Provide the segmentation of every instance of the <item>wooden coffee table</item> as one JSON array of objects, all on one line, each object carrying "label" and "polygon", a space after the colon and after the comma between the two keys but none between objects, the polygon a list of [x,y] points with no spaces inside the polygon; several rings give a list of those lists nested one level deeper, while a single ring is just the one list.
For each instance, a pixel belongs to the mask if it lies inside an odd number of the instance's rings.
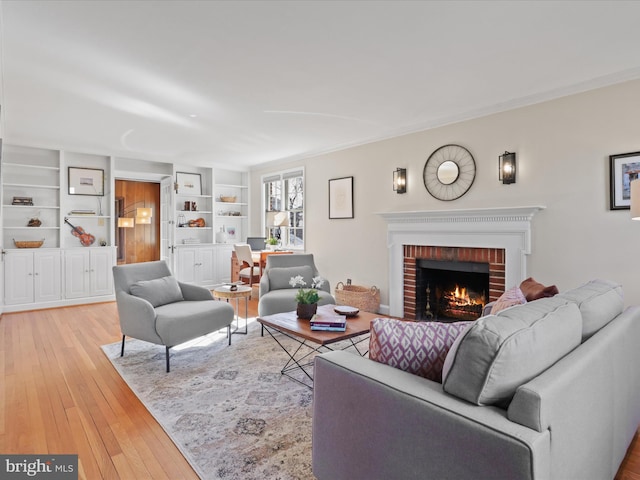
[{"label": "wooden coffee table", "polygon": [[[346,345],[340,345],[338,349],[354,348],[362,357],[368,353],[368,349],[364,350],[358,349],[358,344],[368,340],[371,321],[376,318],[385,316],[361,311],[357,316],[348,318],[345,332],[317,331],[311,330],[309,320],[301,320],[297,318],[297,313],[293,312],[280,313],[256,318],[267,332],[278,344],[288,356],[288,361],[281,370],[282,374],[312,389],[313,383],[312,367],[315,354],[334,350],[335,344],[339,342],[348,341]],[[318,307],[318,312],[334,313],[335,305],[324,305]],[[295,341],[293,346],[286,346],[279,340],[279,335],[283,335]],[[302,371],[310,384],[291,375],[291,371]]]}]

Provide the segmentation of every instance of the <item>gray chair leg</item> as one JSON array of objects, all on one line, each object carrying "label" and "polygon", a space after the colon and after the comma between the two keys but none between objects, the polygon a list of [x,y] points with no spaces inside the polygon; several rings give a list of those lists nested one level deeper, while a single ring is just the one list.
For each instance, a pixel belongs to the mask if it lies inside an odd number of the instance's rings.
[{"label": "gray chair leg", "polygon": [[170,371],[170,366],[169,353],[170,347],[166,346],[166,372],[169,373]]},{"label": "gray chair leg", "polygon": [[125,340],[125,335],[123,335],[122,339],[121,356],[121,358],[124,354]]},{"label": "gray chair leg", "polygon": [[230,323],[227,327],[228,331],[228,345],[231,345],[231,335],[232,337],[231,329],[231,325]]}]

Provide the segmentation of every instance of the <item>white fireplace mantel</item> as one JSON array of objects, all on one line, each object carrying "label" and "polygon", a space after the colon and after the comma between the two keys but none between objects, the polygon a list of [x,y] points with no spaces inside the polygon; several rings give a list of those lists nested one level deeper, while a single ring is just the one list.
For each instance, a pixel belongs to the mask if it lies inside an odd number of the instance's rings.
[{"label": "white fireplace mantel", "polygon": [[526,255],[531,253],[531,221],[534,215],[545,208],[544,206],[528,206],[522,207],[487,208],[456,210],[385,212],[377,213],[387,221],[387,230],[389,253],[389,315],[402,317],[404,313],[403,294],[404,245],[486,248],[505,248],[505,285],[509,287],[518,284],[527,277],[526,268]]}]

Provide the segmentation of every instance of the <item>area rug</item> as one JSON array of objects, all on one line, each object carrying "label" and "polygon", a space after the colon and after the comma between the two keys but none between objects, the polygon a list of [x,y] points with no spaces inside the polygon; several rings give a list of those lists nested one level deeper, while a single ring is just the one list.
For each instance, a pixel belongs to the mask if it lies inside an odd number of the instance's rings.
[{"label": "area rug", "polygon": [[[120,342],[101,347],[122,377],[171,438],[202,479],[248,480],[255,479],[306,480],[315,478],[311,470],[311,436],[312,390],[280,374],[280,370],[286,361],[285,354],[271,337],[260,335],[260,323],[249,322],[248,335],[233,335],[231,347],[222,333],[215,333],[171,350],[171,373],[165,373],[165,347],[133,339],[127,340],[124,357],[120,357]],[[282,342],[292,341],[282,336]]]}]

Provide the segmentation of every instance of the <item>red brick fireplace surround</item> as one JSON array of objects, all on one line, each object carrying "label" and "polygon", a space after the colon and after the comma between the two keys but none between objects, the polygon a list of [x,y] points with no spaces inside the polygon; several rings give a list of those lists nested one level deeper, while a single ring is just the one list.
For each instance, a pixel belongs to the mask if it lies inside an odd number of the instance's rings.
[{"label": "red brick fireplace surround", "polygon": [[445,247],[441,246],[404,245],[404,318],[414,320],[416,319],[416,260],[421,259],[443,261],[449,261],[472,262],[489,264],[489,301],[495,301],[505,290],[505,249],[499,248]]}]

